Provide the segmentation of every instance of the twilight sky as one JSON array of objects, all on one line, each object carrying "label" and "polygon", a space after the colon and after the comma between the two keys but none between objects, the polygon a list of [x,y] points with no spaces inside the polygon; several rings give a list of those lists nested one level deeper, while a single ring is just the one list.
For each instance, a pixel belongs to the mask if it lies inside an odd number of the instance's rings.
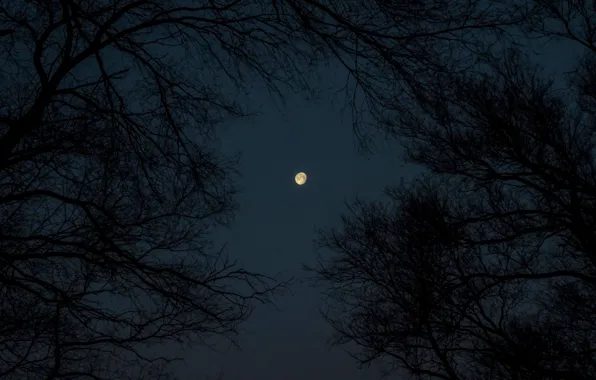
[{"label": "twilight sky", "polygon": [[[400,162],[398,150],[385,149],[370,157],[363,157],[356,149],[349,118],[342,116],[343,97],[339,95],[331,102],[332,90],[322,94],[317,102],[303,100],[301,95],[288,95],[286,107],[280,111],[272,105],[273,100],[268,94],[252,96],[253,106],[261,106],[262,115],[249,120],[233,121],[220,131],[221,147],[226,153],[243,152],[239,169],[243,176],[238,180],[243,190],[237,199],[241,207],[232,228],[217,237],[221,243],[227,241],[230,254],[250,269],[272,274],[278,272],[298,277],[305,277],[300,268],[302,263],[311,263],[315,256],[312,242],[314,226],[324,227],[337,224],[345,200],[351,200],[357,195],[372,199],[379,197],[384,187],[416,174],[416,169]],[[219,353],[203,349],[189,350],[183,353],[188,362],[179,367],[179,374],[188,379],[206,379],[222,370],[225,380],[250,380],[297,379],[320,380],[340,378],[346,380],[374,379],[379,377],[375,370],[360,370],[352,359],[339,349],[330,349],[326,341],[331,331],[317,313],[320,300],[317,290],[298,284],[292,288],[292,293],[277,300],[278,311],[270,306],[259,307],[245,326],[246,330],[240,338],[242,351],[224,347]],[[547,49],[536,46],[544,55],[537,59],[552,73],[570,68],[578,48],[569,43],[553,44]],[[321,85],[339,87],[344,79],[342,70],[326,67],[320,73],[328,82]],[[294,174],[302,170],[308,174],[308,183],[300,187],[293,182]]]}]

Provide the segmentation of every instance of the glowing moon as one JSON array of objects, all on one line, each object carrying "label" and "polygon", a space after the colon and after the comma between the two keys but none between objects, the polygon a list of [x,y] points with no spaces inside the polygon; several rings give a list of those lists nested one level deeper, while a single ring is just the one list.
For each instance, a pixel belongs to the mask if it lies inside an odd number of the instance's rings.
[{"label": "glowing moon", "polygon": [[295,182],[299,185],[301,185],[305,184],[307,180],[307,175],[303,172],[299,172],[301,173],[296,174],[295,178]]}]

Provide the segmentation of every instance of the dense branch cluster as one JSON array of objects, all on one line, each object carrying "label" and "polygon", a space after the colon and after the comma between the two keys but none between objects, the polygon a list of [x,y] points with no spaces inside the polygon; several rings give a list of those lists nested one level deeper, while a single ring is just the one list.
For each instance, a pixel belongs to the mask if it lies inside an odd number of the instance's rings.
[{"label": "dense branch cluster", "polygon": [[234,209],[234,157],[224,157],[212,148],[216,127],[223,119],[247,114],[233,92],[247,91],[260,80],[274,92],[282,86],[301,87],[305,82],[297,68],[304,68],[315,59],[288,24],[284,26],[274,8],[264,1],[173,1],[131,0],[80,1],[76,0],[35,1],[0,1],[0,286],[0,377],[4,379],[95,379],[158,378],[168,375],[163,364],[172,359],[144,348],[147,344],[169,341],[203,341],[215,334],[233,338],[238,324],[248,317],[255,301],[266,302],[283,284],[272,278],[243,269],[210,241],[211,231],[230,222]]},{"label": "dense branch cluster", "polygon": [[[337,344],[356,343],[353,355],[361,363],[383,362],[387,370],[405,373],[417,379],[474,380],[480,379],[585,380],[596,377],[596,230],[596,112],[595,39],[596,21],[593,7],[583,2],[533,2],[535,14],[527,16],[521,29],[530,35],[555,36],[580,43],[585,52],[565,89],[557,88],[528,58],[521,46],[503,44],[504,50],[481,56],[480,63],[467,69],[442,71],[427,83],[434,89],[412,102],[406,114],[394,118],[379,116],[375,121],[403,144],[407,159],[423,168],[420,178],[402,186],[386,190],[387,202],[355,202],[340,228],[321,230],[318,239],[321,249],[319,266],[310,269],[325,292],[325,316],[335,330]],[[395,105],[402,99],[397,92]]]}]

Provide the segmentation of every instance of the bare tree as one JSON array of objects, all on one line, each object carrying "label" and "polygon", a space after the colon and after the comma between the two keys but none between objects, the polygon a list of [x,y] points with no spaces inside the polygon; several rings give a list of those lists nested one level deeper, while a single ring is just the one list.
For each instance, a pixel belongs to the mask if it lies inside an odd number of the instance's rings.
[{"label": "bare tree", "polygon": [[535,7],[535,12],[533,16],[524,20],[524,29],[527,33],[527,37],[540,38],[553,38],[577,44],[585,49],[596,52],[596,34],[594,27],[596,20],[594,20],[594,12],[596,11],[594,3],[583,1],[565,1],[533,0]]},{"label": "bare tree", "polygon": [[435,99],[444,96],[443,77],[475,68],[485,60],[500,59],[510,47],[530,48],[533,40],[549,41],[556,39],[575,44],[578,49],[596,50],[596,40],[593,2],[538,0],[527,1],[507,0],[492,1],[460,0],[401,1],[393,0],[366,1],[356,0],[278,0],[279,8],[289,14],[293,13],[312,40],[323,46],[326,54],[339,62],[347,72],[345,89],[347,107],[352,114],[354,130],[363,149],[373,148],[376,134],[399,134],[395,125],[416,117],[417,109],[423,105],[433,109]]},{"label": "bare tree", "polygon": [[280,9],[287,9],[287,13],[294,12],[311,38],[324,46],[326,54],[347,70],[345,89],[347,108],[351,111],[356,135],[363,149],[373,148],[376,132],[386,133],[386,129],[377,129],[378,122],[388,121],[407,120],[416,104],[430,101],[438,95],[437,80],[445,74],[463,71],[477,64],[479,57],[496,56],[505,45],[521,43],[518,36],[522,34],[522,27],[532,26],[540,11],[534,2],[509,0],[480,2],[475,0],[433,0],[429,1],[363,0],[280,0]]},{"label": "bare tree", "polygon": [[1,0],[0,5],[0,301],[0,377],[4,379],[153,379],[170,377],[166,364],[175,358],[160,353],[154,343],[208,343],[211,336],[235,337],[239,324],[249,316],[255,302],[267,302],[285,283],[241,268],[209,240],[212,229],[228,224],[234,212],[234,158],[224,157],[212,148],[216,128],[223,118],[243,116],[247,113],[234,98],[234,92],[249,91],[257,77],[274,91],[281,85],[301,87],[305,79],[297,69],[312,63],[314,55],[295,29],[282,20],[268,1],[54,0]]},{"label": "bare tree", "polygon": [[381,359],[418,379],[541,379],[590,379],[596,377],[596,255],[594,251],[596,215],[596,162],[594,158],[596,125],[594,54],[586,56],[566,90],[557,89],[514,48],[499,60],[488,60],[486,66],[442,78],[445,95],[434,99],[433,107],[419,106],[417,116],[394,124],[396,134],[402,138],[408,159],[427,170],[422,180],[387,191],[389,202],[355,203],[340,229],[322,230],[319,241],[322,249],[319,266],[311,269],[326,295],[325,315],[337,332],[336,343],[356,343],[354,355],[362,364]]}]

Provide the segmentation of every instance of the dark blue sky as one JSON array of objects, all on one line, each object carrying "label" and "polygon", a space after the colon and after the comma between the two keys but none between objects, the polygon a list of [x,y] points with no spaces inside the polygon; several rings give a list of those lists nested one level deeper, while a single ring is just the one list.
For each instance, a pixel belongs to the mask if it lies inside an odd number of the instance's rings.
[{"label": "dark blue sky", "polygon": [[[227,241],[230,254],[253,270],[303,277],[300,267],[302,263],[312,263],[315,256],[313,249],[313,228],[336,225],[344,208],[344,201],[353,199],[357,195],[370,199],[379,198],[384,187],[416,174],[416,169],[402,164],[397,149],[383,149],[368,158],[359,154],[356,148],[350,119],[342,116],[343,99],[340,95],[331,103],[332,90],[322,94],[317,102],[303,100],[301,95],[288,95],[286,107],[281,112],[272,105],[274,99],[260,91],[251,93],[253,106],[262,105],[262,115],[253,119],[229,122],[220,133],[221,147],[227,153],[241,151],[243,155],[239,169],[243,176],[238,180],[244,191],[237,198],[240,208],[232,228],[218,236],[220,242]],[[317,312],[320,300],[317,290],[298,284],[292,288],[293,294],[277,300],[278,311],[269,306],[259,307],[245,326],[246,331],[240,338],[242,351],[222,347],[222,352],[212,352],[204,349],[190,350],[184,353],[188,363],[180,367],[180,374],[186,378],[205,379],[223,369],[224,380],[293,379],[323,380],[338,378],[353,380],[378,378],[376,371],[360,370],[348,355],[337,349],[330,349],[326,342],[331,332]],[[575,46],[565,43],[541,50],[545,55],[538,59],[551,72],[567,69],[574,62]],[[345,78],[340,70],[325,68],[320,74],[329,81],[321,85],[339,86]],[[305,171],[309,178],[306,185],[298,187],[292,179],[298,171]]]},{"label": "dark blue sky", "polygon": [[[301,268],[302,263],[312,263],[315,257],[312,240],[315,226],[326,227],[337,223],[346,200],[352,200],[356,195],[377,199],[385,186],[413,173],[400,163],[397,152],[384,149],[381,141],[377,154],[367,156],[358,153],[349,118],[342,117],[343,95],[337,95],[332,102],[333,90],[321,94],[317,101],[303,100],[304,94],[288,95],[285,107],[279,109],[272,105],[274,99],[264,92],[251,98],[253,106],[262,105],[262,115],[248,120],[237,120],[227,124],[220,133],[221,147],[226,153],[242,152],[239,183],[243,191],[237,198],[240,208],[232,228],[218,236],[219,242],[226,242],[229,253],[250,269],[272,274],[279,272],[286,276],[305,278]],[[246,331],[240,338],[242,351],[230,350],[218,353],[200,351],[185,353],[188,361],[184,372],[196,374],[201,378],[222,368],[226,379],[328,379],[338,376],[348,379],[369,379],[371,374],[359,369],[348,355],[339,350],[331,350],[327,342],[330,331],[318,314],[320,298],[317,290],[297,281],[288,295],[276,300],[278,310],[268,305],[259,307],[245,326]],[[321,72],[328,82],[318,85],[338,87],[346,77],[334,76],[337,70],[325,69]],[[295,184],[294,175],[301,171],[307,172],[308,180],[302,187]]]}]

